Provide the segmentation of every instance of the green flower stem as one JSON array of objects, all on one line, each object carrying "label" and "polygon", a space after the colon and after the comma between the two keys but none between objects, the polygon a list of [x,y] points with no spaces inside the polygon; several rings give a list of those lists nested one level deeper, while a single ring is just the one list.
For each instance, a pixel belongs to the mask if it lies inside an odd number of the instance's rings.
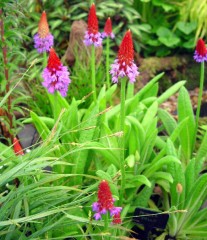
[{"label": "green flower stem", "polygon": [[43,52],[43,68],[46,68],[47,64],[47,53],[45,52]]},{"label": "green flower stem", "polygon": [[95,46],[92,46],[91,62],[91,72],[92,76],[91,74],[92,79],[92,83],[93,99],[95,103],[97,98],[96,95],[96,86],[95,71],[95,66],[96,68],[95,63],[95,58],[96,60],[95,55]]},{"label": "green flower stem", "polygon": [[200,110],[201,106],[202,98],[204,83],[204,62],[201,63],[200,79],[200,85],[199,90],[198,101],[196,113],[196,123],[195,127],[194,142],[193,147],[196,141],[197,132],[198,128],[198,124],[200,115]]},{"label": "green flower stem", "polygon": [[127,90],[127,94],[126,99],[129,99],[133,97],[134,95],[134,84],[133,84],[129,82],[128,83]]},{"label": "green flower stem", "polygon": [[58,108],[58,93],[56,90],[54,93],[54,97],[53,110],[54,118],[54,122],[55,124],[57,120],[59,115]]},{"label": "green flower stem", "polygon": [[[109,213],[107,212],[104,216],[104,232],[108,234],[109,230],[108,232],[109,222]],[[105,235],[104,239],[109,240],[110,237],[106,235]]]},{"label": "green flower stem", "polygon": [[124,133],[125,119],[125,94],[126,82],[126,78],[124,77],[121,81],[121,101],[120,118],[120,129],[123,133],[123,135],[120,142],[120,161],[121,177],[121,181],[120,198],[120,204],[121,206],[123,202],[123,198],[125,186],[125,150],[125,137]]},{"label": "green flower stem", "polygon": [[109,66],[109,62],[110,48],[110,40],[108,36],[106,39],[106,78],[107,82],[106,80],[107,85],[107,89],[111,88],[110,87],[110,81]]}]

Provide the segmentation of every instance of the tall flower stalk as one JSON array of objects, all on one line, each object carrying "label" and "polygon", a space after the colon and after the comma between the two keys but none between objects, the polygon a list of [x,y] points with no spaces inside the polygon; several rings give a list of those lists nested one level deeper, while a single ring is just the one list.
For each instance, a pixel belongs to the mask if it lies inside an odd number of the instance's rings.
[{"label": "tall flower stalk", "polygon": [[98,21],[96,13],[96,8],[94,3],[93,3],[90,8],[88,16],[88,23],[87,30],[85,33],[84,39],[84,43],[86,46],[90,46],[92,47],[91,60],[91,68],[92,86],[93,95],[93,99],[95,102],[97,97],[96,94],[96,81],[95,76],[96,66],[95,61],[96,63],[95,51],[95,47],[99,47],[102,45],[102,41],[101,34],[98,30]]},{"label": "tall flower stalk", "polygon": [[125,96],[126,82],[128,78],[131,84],[133,84],[136,80],[136,78],[139,74],[138,69],[134,62],[134,53],[132,37],[131,32],[129,29],[124,36],[124,37],[119,48],[118,56],[117,58],[111,66],[111,70],[110,72],[112,76],[112,82],[114,83],[118,83],[118,79],[121,79],[121,94],[120,99],[121,103],[120,112],[120,129],[123,133],[123,136],[121,141],[120,142],[120,158],[121,180],[120,201],[121,205],[123,201],[124,190],[125,186],[125,149],[124,151],[125,145],[125,137],[124,133],[125,127],[124,128],[125,118]]},{"label": "tall flower stalk", "polygon": [[112,31],[112,23],[110,17],[109,17],[106,22],[104,28],[104,32],[102,34],[102,38],[106,38],[106,78],[107,88],[109,89],[111,84],[110,83],[110,78],[109,67],[110,51],[110,38],[113,39],[114,39],[115,36],[113,32]]},{"label": "tall flower stalk", "polygon": [[197,43],[196,48],[194,55],[194,58],[196,62],[201,63],[200,78],[200,83],[199,90],[198,101],[196,113],[196,121],[194,142],[193,146],[195,143],[198,127],[198,125],[200,114],[200,110],[201,106],[202,98],[204,83],[204,62],[207,61],[207,49],[205,43],[202,39],[199,39]]}]

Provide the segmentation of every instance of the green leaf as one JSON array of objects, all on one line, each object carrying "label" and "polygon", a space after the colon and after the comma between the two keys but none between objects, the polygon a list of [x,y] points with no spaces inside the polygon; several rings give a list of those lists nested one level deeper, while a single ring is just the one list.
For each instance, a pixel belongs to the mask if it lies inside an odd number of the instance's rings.
[{"label": "green leaf", "polygon": [[172,116],[173,115],[169,114],[166,110],[162,109],[158,109],[158,116],[161,120],[164,126],[166,131],[167,131],[168,135],[171,135],[177,126],[177,124],[175,120]]},{"label": "green leaf", "polygon": [[138,188],[136,187],[143,184],[149,187],[151,187],[151,182],[146,178],[147,177],[143,175],[139,175],[133,176],[135,175],[129,175],[129,173],[126,177],[126,188]]},{"label": "green leaf", "polygon": [[148,206],[148,202],[153,192],[154,187],[154,183],[152,181],[151,186],[152,187],[145,186],[137,195],[135,199],[135,201],[133,205],[137,207],[146,207]]},{"label": "green leaf", "polygon": [[147,112],[146,112],[144,117],[142,121],[142,125],[144,129],[147,129],[151,124],[151,123],[156,115],[157,113],[158,108],[158,104],[156,100],[147,110]]},{"label": "green leaf", "polygon": [[206,186],[207,178],[207,174],[203,174],[203,175],[199,177],[192,187],[192,189],[187,198],[185,202],[184,208],[188,211],[184,214],[180,216],[178,223],[179,224],[178,227],[187,223],[193,216],[200,208],[206,196],[207,190],[207,184]]},{"label": "green leaf", "polygon": [[157,82],[164,74],[164,73],[164,72],[157,75],[146,84],[137,94],[138,95],[140,100],[146,98],[145,96],[147,95],[149,91],[151,91],[154,86]]},{"label": "green leaf", "polygon": [[187,198],[197,177],[195,174],[195,166],[196,162],[194,158],[192,159],[191,159],[187,166],[185,173],[186,190],[185,193],[186,191],[186,198]]},{"label": "green leaf", "polygon": [[50,131],[46,125],[40,118],[40,117],[35,114],[35,113],[31,111],[30,114],[33,122],[38,132],[43,140],[46,140],[49,135]]},{"label": "green leaf", "polygon": [[196,22],[183,22],[179,21],[181,22],[177,22],[177,28],[182,32],[187,35],[188,35],[194,31],[196,30],[197,24]]},{"label": "green leaf", "polygon": [[195,171],[196,177],[199,174],[203,166],[203,162],[205,161],[207,154],[207,131],[206,131],[201,143],[201,144],[197,152],[196,157],[196,162],[195,169],[196,167]]},{"label": "green leaf", "polygon": [[171,174],[167,172],[157,172],[153,174],[152,178],[156,180],[159,179],[168,181],[169,183],[173,183],[173,178]]},{"label": "green leaf", "polygon": [[[39,119],[46,124],[46,126],[50,129],[52,129],[53,128],[55,123],[53,118],[47,117],[45,117],[39,116]],[[24,124],[33,123],[33,119],[31,118],[26,118],[22,123]]]},{"label": "green leaf", "polygon": [[156,32],[158,36],[159,41],[165,45],[166,46],[170,48],[176,47],[180,41],[180,39],[172,32],[167,28],[163,27],[159,27],[161,28],[158,28],[157,32]]},{"label": "green leaf", "polygon": [[190,159],[193,151],[193,147],[195,128],[195,122],[194,115],[190,99],[188,92],[183,86],[180,90],[178,100],[178,121],[180,122],[184,120],[184,119],[188,119],[186,124],[183,128],[180,133],[180,141],[182,149],[183,156],[185,161],[188,162]]},{"label": "green leaf", "polygon": [[173,156],[168,156],[164,157],[160,159],[155,162],[156,161],[151,162],[150,166],[146,169],[144,174],[149,178],[151,175],[152,177],[154,173],[161,168],[162,168],[163,165],[167,165],[174,162],[175,163],[176,163],[180,164],[180,160],[177,158]]},{"label": "green leaf", "polygon": [[158,104],[160,104],[167,100],[167,99],[178,91],[186,82],[187,81],[179,81],[179,82],[175,84],[164,92],[164,93],[159,96],[157,100]]},{"label": "green leaf", "polygon": [[99,171],[96,171],[96,175],[98,176],[103,180],[107,180],[108,182],[112,182],[112,180],[111,176],[107,173],[101,170],[97,170]]},{"label": "green leaf", "polygon": [[[82,131],[80,132],[79,143],[81,144],[85,144],[90,142],[92,141],[96,126],[97,122],[98,114],[98,105],[96,105],[92,104],[86,113],[82,121],[81,127]],[[83,174],[85,169],[85,165],[88,157],[88,149],[85,149],[84,151],[84,145],[82,150],[78,152],[73,156],[75,160],[74,162],[75,164],[73,167],[72,172],[75,174]],[[74,184],[82,184],[82,178],[83,177],[79,176],[74,179]]]}]

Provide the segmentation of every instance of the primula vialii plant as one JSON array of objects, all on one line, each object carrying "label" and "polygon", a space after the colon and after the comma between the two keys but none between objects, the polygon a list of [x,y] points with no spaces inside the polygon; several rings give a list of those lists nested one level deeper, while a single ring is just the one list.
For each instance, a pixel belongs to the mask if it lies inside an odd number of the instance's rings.
[{"label": "primula vialii plant", "polygon": [[34,37],[34,46],[37,50],[39,53],[48,52],[49,52],[50,48],[54,45],[54,38],[52,34],[50,33],[48,24],[47,20],[47,16],[45,11],[43,11],[43,12],[40,19],[38,27],[38,32]]},{"label": "primula vialii plant", "polygon": [[136,81],[136,77],[139,75],[138,68],[135,64],[134,61],[134,51],[132,37],[131,32],[129,29],[125,34],[125,35],[120,45],[117,59],[114,62],[111,66],[111,70],[110,72],[112,76],[112,82],[117,84],[119,79],[121,82],[121,94],[120,123],[120,129],[123,133],[122,139],[120,142],[120,161],[121,177],[120,200],[120,204],[122,204],[124,194],[125,184],[125,153],[124,149],[125,143],[124,129],[125,121],[125,95],[126,81],[128,78],[131,84],[132,82],[132,84]]},{"label": "primula vialii plant", "polygon": [[207,49],[204,41],[202,40],[204,39],[199,39],[197,42],[196,49],[194,54],[194,58],[196,62],[201,63],[200,80],[200,85],[199,90],[198,101],[196,113],[196,124],[194,136],[194,141],[193,145],[195,144],[197,131],[198,127],[198,123],[200,114],[200,111],[202,99],[203,90],[204,82],[204,62],[207,61]]},{"label": "primula vialii plant", "polygon": [[87,31],[85,32],[84,41],[84,42],[86,46],[95,45],[93,46],[98,47],[102,45],[102,42],[101,33],[99,32],[98,21],[96,13],[96,9],[95,4],[92,4],[90,9],[89,11],[88,18],[88,22]]},{"label": "primula vialii plant", "polygon": [[111,19],[109,16],[105,24],[104,28],[104,32],[102,34],[102,38],[111,37],[109,38],[114,39],[115,36],[113,32],[112,31],[112,24]]},{"label": "primula vialii plant", "polygon": [[92,4],[89,11],[88,17],[88,21],[87,30],[85,33],[84,39],[83,41],[86,46],[92,46],[91,61],[91,70],[92,86],[93,96],[93,100],[96,101],[96,85],[95,72],[96,68],[95,63],[95,47],[99,47],[103,44],[102,43],[101,33],[99,32],[97,15],[96,14],[96,9],[95,4]]},{"label": "primula vialii plant", "polygon": [[197,62],[202,62],[207,61],[207,49],[204,41],[202,40],[204,39],[199,39],[197,42],[196,49],[194,54],[194,58],[196,61]]},{"label": "primula vialii plant", "polygon": [[127,77],[131,83],[134,83],[136,80],[136,78],[139,74],[138,69],[134,62],[134,53],[132,37],[131,32],[132,31],[128,30],[125,35],[123,39],[119,48],[118,56],[117,58],[111,66],[111,70],[110,72],[112,76],[112,82],[114,83],[118,83],[118,78],[120,78]]},{"label": "primula vialii plant", "polygon": [[94,214],[94,218],[97,220],[101,219],[102,214],[103,215],[107,215],[107,212],[109,212],[111,217],[113,217],[112,223],[115,224],[121,224],[120,211],[121,213],[122,208],[120,207],[115,207],[114,204],[115,200],[112,196],[112,195],[108,182],[105,180],[104,180],[99,184],[98,195],[98,201],[93,203],[92,208],[94,212],[97,212]]},{"label": "primula vialii plant", "polygon": [[66,66],[63,66],[61,62],[54,49],[52,48],[51,47],[49,54],[49,56],[47,66],[43,71],[42,76],[44,80],[42,84],[46,89],[47,87],[48,92],[54,94],[56,90],[57,91],[64,97],[67,95],[68,87],[71,81],[69,77],[70,74]]}]

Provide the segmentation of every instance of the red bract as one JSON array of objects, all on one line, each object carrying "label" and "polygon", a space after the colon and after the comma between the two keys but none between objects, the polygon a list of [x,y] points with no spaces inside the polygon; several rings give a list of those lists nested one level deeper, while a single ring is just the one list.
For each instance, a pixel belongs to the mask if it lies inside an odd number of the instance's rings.
[{"label": "red bract", "polygon": [[49,54],[48,63],[47,68],[51,69],[52,70],[56,69],[57,71],[61,65],[61,62],[54,49],[52,48],[51,47]]},{"label": "red bract", "polygon": [[18,139],[15,137],[14,136],[13,143],[13,148],[16,156],[20,155],[24,155],[23,149],[22,148],[20,144]]},{"label": "red bract", "polygon": [[126,65],[130,65],[134,58],[134,53],[132,37],[131,32],[132,31],[128,30],[125,35],[121,43],[118,54],[118,59],[120,64],[125,63]]},{"label": "red bract", "polygon": [[93,33],[94,34],[98,33],[98,21],[96,13],[96,8],[94,2],[91,6],[90,11],[89,9],[88,22],[88,32],[89,34]]},{"label": "red bract", "polygon": [[46,38],[48,36],[49,32],[49,28],[47,20],[47,16],[45,11],[43,11],[43,12],[40,19],[38,27],[38,33],[41,38]]},{"label": "red bract", "polygon": [[112,32],[112,23],[110,18],[109,16],[105,24],[104,31],[107,35],[110,35]]},{"label": "red bract", "polygon": [[113,216],[113,219],[112,224],[121,224],[122,223],[120,215],[120,212],[118,213]]},{"label": "red bract", "polygon": [[113,202],[114,202],[111,191],[109,185],[107,181],[103,180],[100,184],[99,186],[98,195],[98,201],[100,205],[101,209],[107,210],[111,210],[109,209],[113,208]]}]

